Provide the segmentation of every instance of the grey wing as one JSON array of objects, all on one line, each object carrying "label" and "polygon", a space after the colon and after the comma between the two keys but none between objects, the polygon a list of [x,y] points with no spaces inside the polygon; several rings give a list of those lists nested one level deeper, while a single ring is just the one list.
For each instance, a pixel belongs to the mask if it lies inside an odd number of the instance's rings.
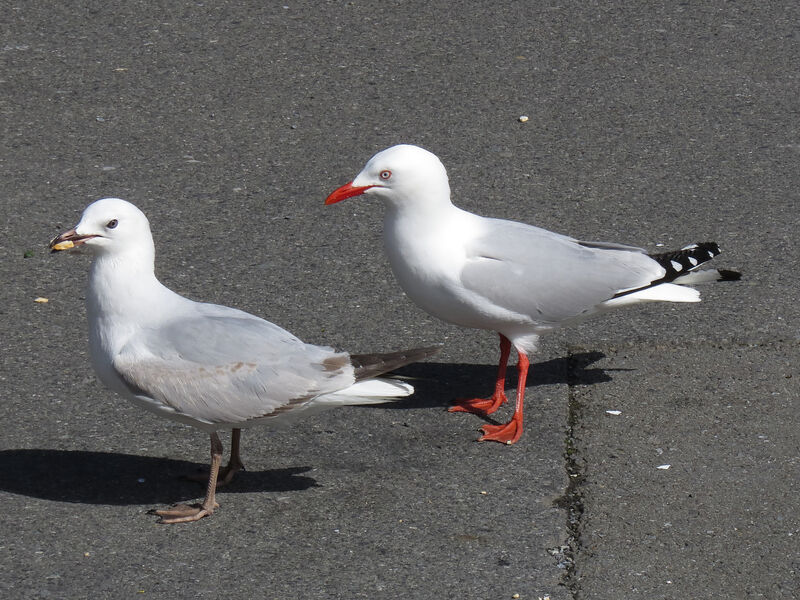
[{"label": "grey wing", "polygon": [[207,423],[240,423],[282,412],[324,393],[346,388],[354,382],[353,371],[348,355],[329,348],[306,344],[276,325],[247,314],[232,310],[213,315],[201,314],[179,319],[157,329],[143,330],[130,340],[113,362],[115,369],[133,394],[153,399],[167,409]]},{"label": "grey wing", "polygon": [[515,222],[488,219],[485,233],[473,241],[468,248],[469,257],[461,275],[462,285],[498,305],[542,323],[556,323],[589,312],[598,304],[613,297],[619,291],[645,285],[663,274],[663,268],[650,258],[639,248],[608,243],[584,242],[539,228]]}]

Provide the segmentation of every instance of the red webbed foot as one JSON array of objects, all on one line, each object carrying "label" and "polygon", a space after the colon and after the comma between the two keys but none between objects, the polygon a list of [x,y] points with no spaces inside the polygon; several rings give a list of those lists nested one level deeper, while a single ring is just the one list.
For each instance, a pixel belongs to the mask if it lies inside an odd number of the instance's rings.
[{"label": "red webbed foot", "polygon": [[497,411],[500,406],[508,401],[504,392],[496,393],[489,398],[459,399],[455,401],[454,405],[449,408],[449,412],[467,412],[482,415],[490,415]]},{"label": "red webbed foot", "polygon": [[522,434],[523,428],[521,419],[513,418],[508,423],[500,425],[495,425],[487,424],[482,426],[481,430],[483,434],[477,441],[494,441],[510,445],[516,443],[520,438]]}]

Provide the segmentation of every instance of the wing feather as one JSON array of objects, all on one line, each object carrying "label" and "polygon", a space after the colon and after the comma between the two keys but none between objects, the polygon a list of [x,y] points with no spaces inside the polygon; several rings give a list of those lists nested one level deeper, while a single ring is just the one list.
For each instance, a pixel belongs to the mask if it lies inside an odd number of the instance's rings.
[{"label": "wing feather", "polygon": [[507,310],[526,316],[539,323],[558,323],[593,311],[597,305],[611,298],[619,291],[646,284],[662,274],[664,269],[638,248],[613,244],[583,242],[539,228],[519,223],[488,218],[486,232],[469,243],[467,261],[461,273],[461,281],[465,287]]},{"label": "wing feather", "polygon": [[215,312],[203,307],[200,314],[178,319],[154,329],[144,329],[130,339],[113,361],[116,372],[134,394],[152,399],[164,408],[207,423],[238,423],[279,413],[308,401],[318,395],[346,388],[355,381],[348,355],[329,348],[306,344],[278,326],[243,312],[232,310]]}]

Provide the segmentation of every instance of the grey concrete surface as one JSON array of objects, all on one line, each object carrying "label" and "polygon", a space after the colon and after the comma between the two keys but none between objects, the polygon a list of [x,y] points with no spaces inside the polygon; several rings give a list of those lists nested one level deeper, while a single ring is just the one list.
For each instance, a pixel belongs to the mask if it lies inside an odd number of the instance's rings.
[{"label": "grey concrete surface", "polygon": [[[798,7],[796,3],[674,3],[647,7],[626,3],[426,3],[86,2],[78,4],[7,2],[0,14],[0,232],[0,343],[4,425],[0,443],[0,594],[4,598],[215,598],[219,597],[318,598],[797,598],[798,592],[798,280]],[[46,240],[75,223],[86,203],[112,194],[134,202],[150,216],[157,245],[157,272],[165,284],[193,298],[232,305],[264,316],[312,342],[363,352],[444,342],[440,357],[404,371],[417,379],[418,394],[402,407],[341,409],[282,430],[245,432],[243,454],[248,470],[220,494],[220,511],[191,526],[157,526],[147,508],[202,496],[203,488],[180,477],[208,462],[206,436],[140,412],[104,391],[88,367],[83,296],[88,256],[47,256]],[[491,334],[450,328],[415,309],[396,286],[380,249],[381,207],[362,200],[323,207],[326,194],[356,174],[371,153],[400,141],[420,144],[442,156],[459,206],[485,214],[518,219],[580,237],[657,247],[713,238],[725,251],[716,263],[745,272],[742,283],[704,287],[701,305],[644,307],[616,313],[546,339],[529,382],[526,434],[514,448],[474,443],[480,418],[443,411],[452,397],[489,390],[498,349]]]},{"label": "grey concrete surface", "polygon": [[[645,348],[634,344],[599,348],[607,357],[596,365],[616,372],[613,383],[573,387],[572,401],[578,424],[573,433],[582,472],[583,513],[579,529],[580,549],[576,557],[575,584],[582,598],[607,598],[610,588],[619,597],[661,598],[694,595],[698,597],[797,598],[798,589],[800,517],[796,509],[800,489],[796,402],[799,387],[796,381],[797,343],[775,342],[736,344],[699,343],[692,346],[662,344]],[[725,350],[726,359],[712,362],[705,358]]]}]

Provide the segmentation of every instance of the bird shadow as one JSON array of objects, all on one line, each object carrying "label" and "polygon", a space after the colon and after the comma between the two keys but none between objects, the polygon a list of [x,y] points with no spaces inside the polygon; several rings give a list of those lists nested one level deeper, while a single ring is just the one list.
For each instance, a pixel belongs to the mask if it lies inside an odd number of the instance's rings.
[{"label": "bird shadow", "polygon": [[[0,451],[0,490],[36,498],[71,503],[122,505],[163,503],[165,498],[175,501],[187,501],[203,495],[205,486],[188,480],[185,476],[200,473],[204,466],[193,462],[157,457],[140,456],[120,453],[42,449],[13,449]],[[261,471],[246,471],[238,473],[231,483],[223,488],[225,493],[268,492],[283,492],[304,490],[318,485],[314,479],[300,474],[310,471],[311,466]]]},{"label": "bird shadow", "polygon": [[[455,399],[490,396],[497,376],[497,365],[425,362],[411,364],[393,372],[414,385],[416,393],[406,401],[377,405],[383,408],[395,409],[437,407],[450,406]],[[538,386],[560,384],[572,386],[577,385],[591,385],[613,381],[609,371],[631,370],[620,369],[588,368],[606,356],[601,351],[576,353],[531,365],[526,383],[526,389]],[[516,387],[516,368],[511,364],[507,370],[506,390]]]},{"label": "bird shadow", "polygon": [[[204,492],[204,486],[186,479],[186,475],[194,475],[206,469],[207,465],[182,460],[107,452],[45,449],[13,449],[0,451],[0,491],[61,502],[110,505],[161,504],[165,498],[180,502],[197,498]],[[397,409],[442,407],[451,405],[454,399],[490,394],[497,372],[497,365],[458,364],[428,362],[412,364],[397,370],[394,374],[412,381],[417,393],[401,402],[378,405],[382,408]],[[526,388],[550,384],[589,385],[612,381],[609,371],[630,369],[587,368],[605,356],[602,352],[584,352],[531,365]],[[307,466],[261,471],[246,471],[238,473],[231,483],[223,488],[225,493],[270,492],[300,491],[318,486],[315,479],[302,475],[312,468]],[[507,386],[512,388],[517,381],[514,367],[508,371]]]}]

